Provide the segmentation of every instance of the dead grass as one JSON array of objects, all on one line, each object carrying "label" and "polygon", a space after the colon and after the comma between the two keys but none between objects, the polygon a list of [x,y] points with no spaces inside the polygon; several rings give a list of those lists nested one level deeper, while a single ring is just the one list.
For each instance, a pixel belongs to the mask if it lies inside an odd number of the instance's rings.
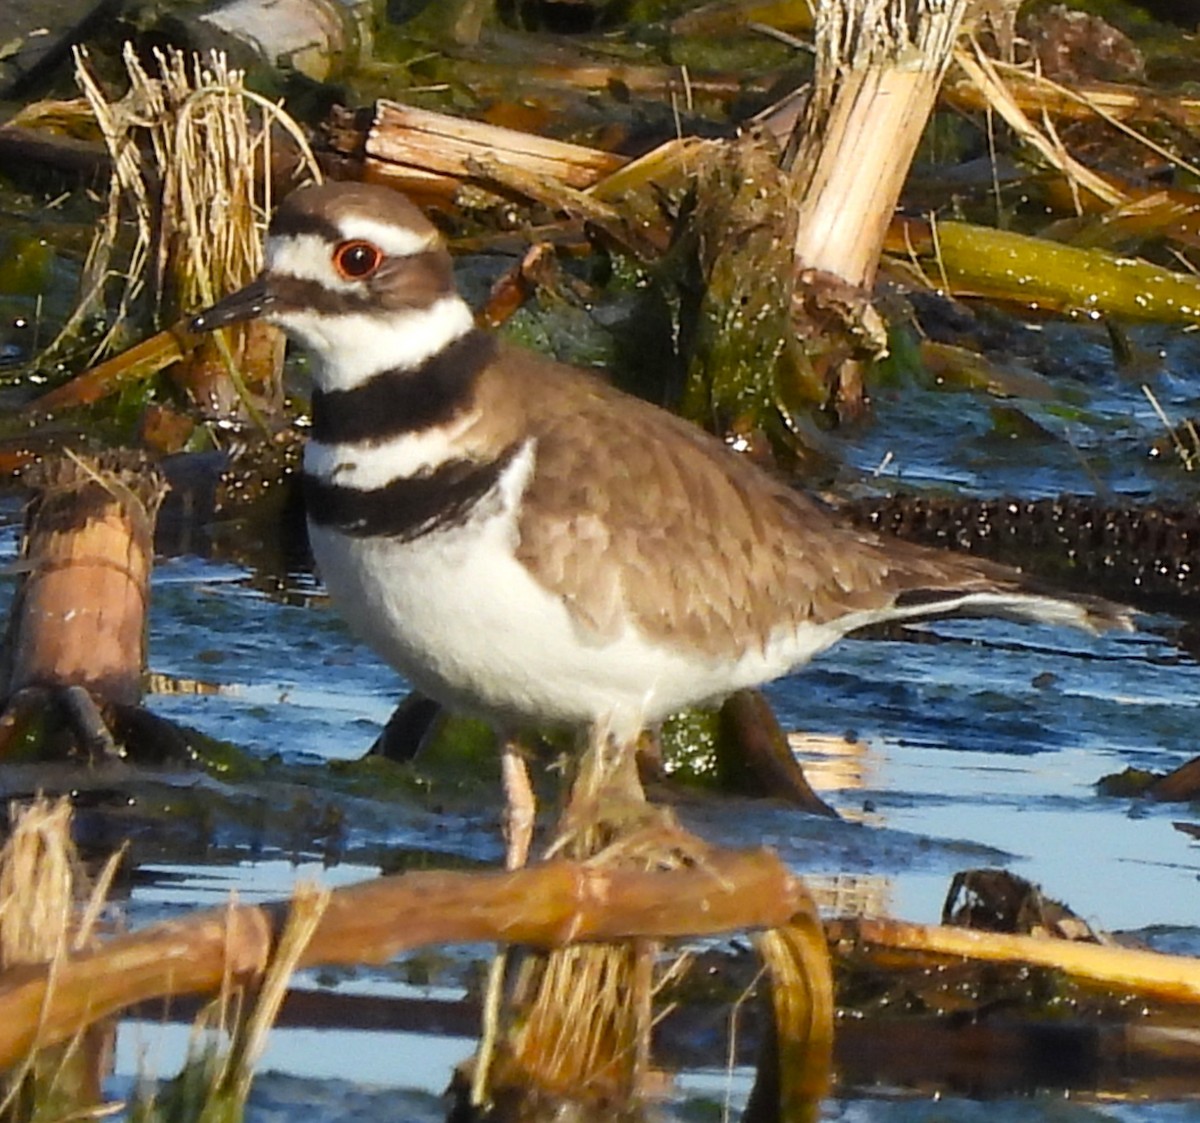
[{"label": "dead grass", "polygon": [[243,72],[230,68],[222,54],[205,59],[173,50],[155,52],[156,73],[147,70],[130,44],[123,54],[130,87],[122,98],[112,100],[92,70],[85,49],[76,51],[76,76],[113,162],[105,213],[100,221],[85,264],[78,303],[58,343],[72,336],[85,318],[104,311],[113,283],[120,284],[109,328],[91,356],[93,361],[114,346],[135,312],[144,305],[157,326],[171,323],[182,313],[212,302],[223,292],[252,280],[261,267],[263,233],[271,208],[272,130],[286,131],[301,154],[304,173],[319,179],[319,169],[300,128],[280,107],[245,89]]},{"label": "dead grass", "polygon": [[[13,804],[10,808],[10,835],[0,855],[0,970],[30,964],[59,964],[67,954],[90,945],[124,851],[111,855],[93,885],[84,871],[71,836],[72,809],[68,798],[52,801],[41,797],[27,805]],[[53,1117],[67,1111],[84,1118],[107,1112],[99,1094],[107,1045],[105,1027],[91,1027],[58,1046],[34,1050],[4,1076],[0,1114],[8,1116],[15,1111],[23,1118]]]}]

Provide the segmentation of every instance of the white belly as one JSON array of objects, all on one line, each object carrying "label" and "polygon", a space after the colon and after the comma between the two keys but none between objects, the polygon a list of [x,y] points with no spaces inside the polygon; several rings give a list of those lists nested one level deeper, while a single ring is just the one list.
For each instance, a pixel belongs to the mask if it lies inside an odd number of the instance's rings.
[{"label": "white belly", "polygon": [[[338,611],[363,639],[421,690],[452,708],[512,724],[605,725],[617,737],[628,738],[671,713],[774,678],[833,643],[844,631],[837,627],[804,625],[763,649],[755,648],[736,660],[706,658],[691,650],[649,640],[630,622],[603,640],[577,623],[560,597],[540,585],[514,557],[517,535],[514,511],[534,467],[535,449],[530,441],[504,470],[493,493],[464,524],[433,530],[410,541],[376,536],[354,537],[310,523],[310,538],[317,565]],[[305,462],[309,471],[326,467],[310,445]],[[363,470],[355,461],[339,462],[337,473]]]},{"label": "white belly", "polygon": [[406,542],[376,538],[353,538],[310,526],[314,555],[335,605],[354,630],[422,691],[453,708],[502,722],[580,727],[603,722],[617,737],[626,737],[676,711],[775,677],[837,638],[816,628],[798,652],[793,641],[786,652],[750,652],[736,663],[709,660],[649,641],[629,625],[605,643],[582,632],[559,598],[538,585],[512,555],[512,516],[500,511],[487,519]]}]

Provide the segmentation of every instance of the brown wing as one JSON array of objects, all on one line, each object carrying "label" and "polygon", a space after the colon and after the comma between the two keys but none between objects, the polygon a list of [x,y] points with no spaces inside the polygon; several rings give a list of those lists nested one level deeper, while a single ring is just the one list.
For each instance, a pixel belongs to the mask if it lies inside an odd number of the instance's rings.
[{"label": "brown wing", "polygon": [[[850,612],[887,610],[900,597],[926,604],[933,615],[942,592],[1020,591],[1021,575],[992,564],[877,537],[843,524],[825,506],[775,480],[691,424],[557,363],[529,361],[517,381],[526,419],[537,436],[537,464],[520,523],[519,558],[545,587],[563,598],[582,628],[601,641],[616,634],[626,613],[649,637],[685,643],[713,656],[728,657],[765,640],[784,623],[828,622]],[[549,380],[554,382],[554,395],[542,393]]]}]

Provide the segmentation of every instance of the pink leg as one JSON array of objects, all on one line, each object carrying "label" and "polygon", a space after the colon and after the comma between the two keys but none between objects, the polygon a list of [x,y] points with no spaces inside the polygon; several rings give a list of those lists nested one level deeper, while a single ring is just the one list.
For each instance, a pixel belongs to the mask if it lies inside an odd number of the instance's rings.
[{"label": "pink leg", "polygon": [[504,814],[503,831],[506,843],[506,869],[513,870],[521,868],[527,863],[534,827],[536,803],[526,763],[514,738],[504,737],[501,760],[503,788],[506,802]]}]

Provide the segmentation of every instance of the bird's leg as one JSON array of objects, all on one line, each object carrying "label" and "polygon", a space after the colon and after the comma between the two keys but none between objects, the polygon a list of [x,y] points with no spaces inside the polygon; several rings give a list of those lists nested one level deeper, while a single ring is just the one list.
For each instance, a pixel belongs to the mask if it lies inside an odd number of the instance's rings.
[{"label": "bird's leg", "polygon": [[605,723],[599,722],[589,730],[585,747],[580,756],[570,798],[571,805],[593,803],[602,796],[625,798],[641,803],[645,798],[637,770],[636,740],[614,735]]},{"label": "bird's leg", "polygon": [[[535,817],[536,803],[526,762],[515,739],[512,735],[501,735],[502,745],[501,757],[502,781],[505,798],[503,829],[506,845],[506,870],[521,869],[526,863],[531,843]],[[495,955],[490,963],[483,1001],[481,1039],[473,1073],[470,1097],[472,1106],[481,1107],[488,1101],[488,1080],[499,1036],[507,953],[503,948]]]},{"label": "bird's leg", "polygon": [[506,805],[504,813],[503,830],[506,843],[506,870],[521,869],[526,863],[531,843],[535,819],[536,803],[526,762],[514,737],[506,736],[503,740],[501,760],[502,782]]},{"label": "bird's leg", "polygon": [[635,823],[644,823],[650,811],[638,771],[636,740],[613,735],[605,724],[597,723],[588,733],[586,746],[580,755],[566,808],[561,817],[557,836],[546,851],[546,857],[567,857],[582,859],[593,857],[616,837],[631,832]]}]

